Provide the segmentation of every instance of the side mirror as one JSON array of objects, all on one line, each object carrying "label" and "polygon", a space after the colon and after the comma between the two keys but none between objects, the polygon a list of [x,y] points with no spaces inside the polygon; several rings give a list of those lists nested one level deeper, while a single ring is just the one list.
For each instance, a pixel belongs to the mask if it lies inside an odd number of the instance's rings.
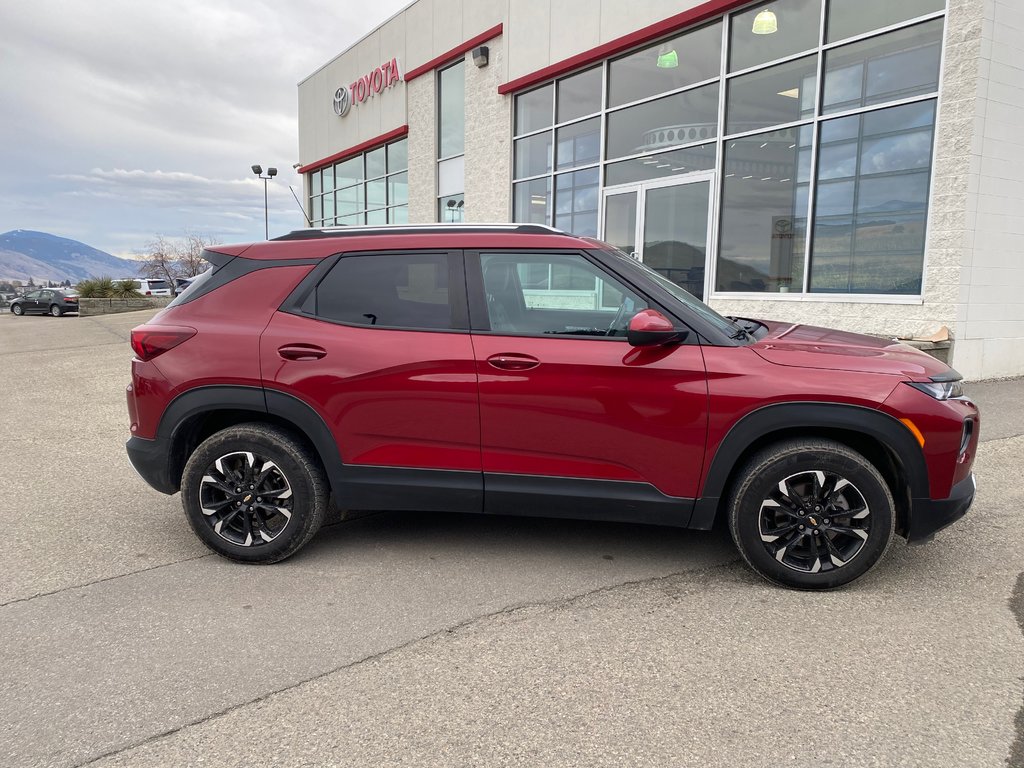
[{"label": "side mirror", "polygon": [[652,309],[646,309],[639,312],[631,318],[628,328],[627,339],[629,344],[636,347],[665,345],[682,341],[687,337],[688,331],[677,330],[669,320],[661,313]]}]

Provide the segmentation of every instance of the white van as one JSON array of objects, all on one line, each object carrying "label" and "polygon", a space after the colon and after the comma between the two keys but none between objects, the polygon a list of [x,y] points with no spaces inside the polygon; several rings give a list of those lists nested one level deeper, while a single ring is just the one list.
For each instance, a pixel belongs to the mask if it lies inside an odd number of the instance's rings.
[{"label": "white van", "polygon": [[136,290],[145,296],[172,296],[172,291],[166,280],[158,279],[136,278],[123,278],[120,280],[129,280],[135,283]]}]

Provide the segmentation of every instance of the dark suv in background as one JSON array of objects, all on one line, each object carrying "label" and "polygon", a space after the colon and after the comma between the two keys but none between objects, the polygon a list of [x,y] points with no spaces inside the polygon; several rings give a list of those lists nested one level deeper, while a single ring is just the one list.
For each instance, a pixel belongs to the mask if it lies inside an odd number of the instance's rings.
[{"label": "dark suv in background", "polygon": [[254,245],[220,246],[204,254],[212,266],[150,322],[134,330],[128,454],[142,477],[161,493],[180,493],[194,532],[214,551],[236,560],[269,564],[293,554],[314,535],[332,501],[349,510],[432,510],[588,518],[708,529],[723,515],[744,558],[759,573],[778,584],[813,589],[841,586],[877,563],[895,533],[915,543],[964,515],[975,494],[971,469],[979,433],[979,410],[961,394],[959,376],[945,365],[900,343],[823,328],[721,316],[664,277],[604,243],[533,225],[447,226],[307,230]]}]

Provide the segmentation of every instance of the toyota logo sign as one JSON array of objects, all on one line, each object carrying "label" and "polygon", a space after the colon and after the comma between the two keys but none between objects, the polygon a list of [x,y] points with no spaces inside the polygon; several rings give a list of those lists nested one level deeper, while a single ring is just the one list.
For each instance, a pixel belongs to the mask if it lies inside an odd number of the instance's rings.
[{"label": "toyota logo sign", "polygon": [[344,117],[348,112],[351,106],[351,99],[349,90],[345,85],[337,89],[334,95],[333,104],[334,112],[340,117]]}]

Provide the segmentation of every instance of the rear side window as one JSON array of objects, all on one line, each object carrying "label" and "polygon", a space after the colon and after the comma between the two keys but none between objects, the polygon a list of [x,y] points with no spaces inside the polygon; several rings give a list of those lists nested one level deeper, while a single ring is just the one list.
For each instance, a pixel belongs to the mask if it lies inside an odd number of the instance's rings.
[{"label": "rear side window", "polygon": [[355,325],[421,329],[454,329],[449,281],[449,258],[447,254],[429,253],[410,254],[376,254],[341,258],[316,288],[316,316],[322,319]]}]

